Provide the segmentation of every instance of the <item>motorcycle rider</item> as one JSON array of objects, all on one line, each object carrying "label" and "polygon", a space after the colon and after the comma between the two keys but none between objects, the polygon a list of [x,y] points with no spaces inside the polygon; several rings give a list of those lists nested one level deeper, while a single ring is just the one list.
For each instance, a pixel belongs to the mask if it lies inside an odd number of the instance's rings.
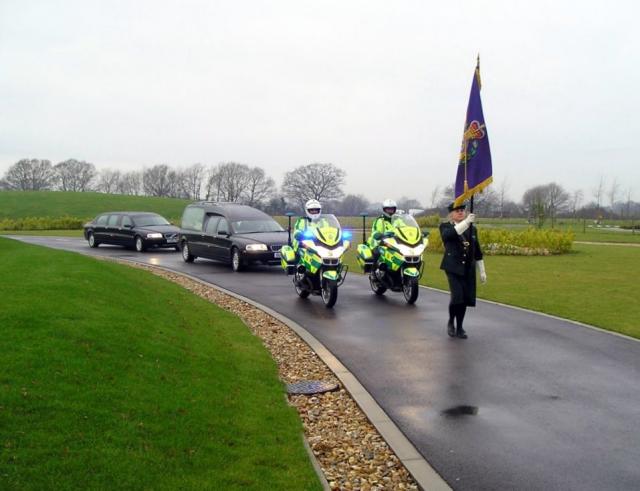
[{"label": "motorcycle rider", "polygon": [[374,236],[378,233],[384,235],[391,236],[394,232],[394,228],[392,224],[392,218],[397,210],[397,205],[395,201],[391,199],[384,199],[382,206],[382,214],[373,221],[371,234],[367,242],[373,253],[374,261],[378,258],[379,254],[378,247],[381,243],[381,239],[375,239]]},{"label": "motorcycle rider", "polygon": [[315,199],[309,199],[305,204],[305,216],[302,216],[297,219],[294,225],[294,231],[292,239],[292,243],[294,250],[298,251],[299,238],[309,226],[312,223],[316,223],[321,215],[322,207],[319,201]]}]

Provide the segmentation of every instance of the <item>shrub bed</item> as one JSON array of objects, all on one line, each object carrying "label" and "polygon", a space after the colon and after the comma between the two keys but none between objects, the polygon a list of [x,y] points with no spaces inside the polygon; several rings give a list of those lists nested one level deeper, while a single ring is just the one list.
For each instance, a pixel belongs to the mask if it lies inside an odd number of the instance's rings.
[{"label": "shrub bed", "polygon": [[82,229],[85,222],[90,219],[67,216],[61,217],[30,217],[14,219],[5,218],[0,220],[0,230],[69,230]]},{"label": "shrub bed", "polygon": [[[531,256],[564,254],[571,251],[574,238],[572,231],[542,230],[532,228],[522,231],[514,231],[499,229],[485,229],[479,227],[479,237],[484,253],[488,255],[522,255]],[[428,250],[434,252],[443,252],[443,246],[439,231],[436,227],[430,232]]]}]

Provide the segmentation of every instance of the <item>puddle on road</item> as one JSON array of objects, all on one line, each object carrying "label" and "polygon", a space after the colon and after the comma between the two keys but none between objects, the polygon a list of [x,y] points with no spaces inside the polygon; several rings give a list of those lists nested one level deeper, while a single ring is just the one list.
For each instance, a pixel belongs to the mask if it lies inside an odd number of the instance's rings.
[{"label": "puddle on road", "polygon": [[460,406],[455,406],[442,411],[441,414],[447,417],[459,417],[473,415],[477,415],[479,408],[475,406],[463,405],[458,405]]}]

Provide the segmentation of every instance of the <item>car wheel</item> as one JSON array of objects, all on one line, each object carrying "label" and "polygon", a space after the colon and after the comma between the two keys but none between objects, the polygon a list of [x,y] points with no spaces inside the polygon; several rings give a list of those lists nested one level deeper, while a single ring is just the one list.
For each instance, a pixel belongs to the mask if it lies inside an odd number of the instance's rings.
[{"label": "car wheel", "polygon": [[190,263],[194,261],[196,257],[190,254],[189,246],[187,242],[183,240],[181,247],[182,253],[182,257],[184,261],[185,262]]},{"label": "car wheel", "polygon": [[95,237],[93,233],[89,233],[88,238],[88,242],[90,247],[95,248],[99,246],[99,242],[95,239]]},{"label": "car wheel", "polygon": [[145,246],[143,240],[140,236],[136,236],[135,239],[135,250],[138,252],[142,252],[145,250]]},{"label": "car wheel", "polygon": [[232,247],[231,258],[231,263],[233,271],[236,272],[242,271],[243,267],[242,261],[238,248],[234,247],[233,249]]}]

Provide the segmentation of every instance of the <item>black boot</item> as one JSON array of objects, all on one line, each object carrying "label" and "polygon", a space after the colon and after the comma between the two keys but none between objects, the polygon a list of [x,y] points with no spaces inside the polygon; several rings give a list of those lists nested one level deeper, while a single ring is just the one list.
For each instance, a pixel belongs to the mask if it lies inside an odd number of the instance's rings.
[{"label": "black boot", "polygon": [[450,337],[455,337],[456,334],[454,324],[452,319],[450,319],[447,324],[447,332]]},{"label": "black boot", "polygon": [[468,336],[462,326],[466,311],[466,304],[462,304],[457,306],[456,315],[456,324],[457,328],[456,333],[456,337],[463,339],[467,339]]}]

